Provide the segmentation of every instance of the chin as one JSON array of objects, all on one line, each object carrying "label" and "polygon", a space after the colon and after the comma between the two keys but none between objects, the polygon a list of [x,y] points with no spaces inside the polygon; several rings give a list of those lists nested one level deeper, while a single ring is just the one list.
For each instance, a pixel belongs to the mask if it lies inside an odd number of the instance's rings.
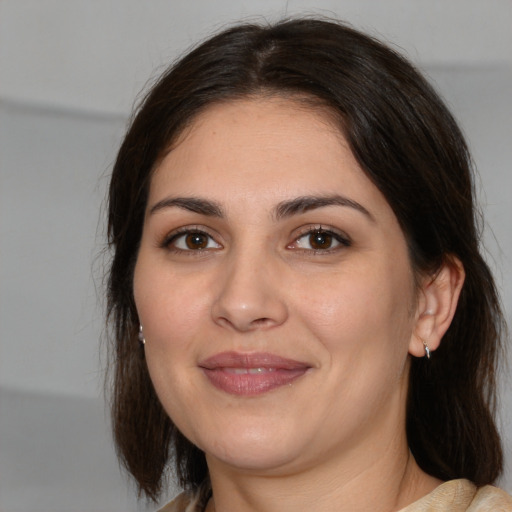
[{"label": "chin", "polygon": [[206,455],[208,462],[215,458],[224,464],[241,471],[254,472],[264,472],[267,474],[279,474],[279,470],[293,463],[296,459],[291,452],[284,453],[283,450],[269,449],[268,448],[259,450],[253,446],[238,449],[234,447],[230,447],[221,453],[207,453]]},{"label": "chin", "polygon": [[307,443],[301,443],[296,440],[292,441],[288,435],[278,435],[274,432],[246,428],[243,433],[230,431],[232,435],[226,435],[221,438],[212,439],[198,444],[206,454],[208,460],[215,459],[223,463],[240,470],[254,471],[277,472],[281,467],[286,466],[298,458],[303,453]]}]

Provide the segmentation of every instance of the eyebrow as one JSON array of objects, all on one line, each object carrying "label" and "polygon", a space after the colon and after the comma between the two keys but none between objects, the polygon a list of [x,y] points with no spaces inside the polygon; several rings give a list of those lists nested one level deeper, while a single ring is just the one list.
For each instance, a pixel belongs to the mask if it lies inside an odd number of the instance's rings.
[{"label": "eyebrow", "polygon": [[152,206],[149,213],[151,215],[165,208],[176,207],[207,216],[216,217],[224,217],[223,212],[221,207],[215,202],[200,198],[190,197],[169,197],[158,202]]},{"label": "eyebrow", "polygon": [[[375,223],[373,215],[361,204],[353,200],[340,195],[331,195],[329,196],[303,196],[281,202],[274,208],[272,213],[276,220],[279,220],[320,208],[330,206],[339,206],[351,208],[363,214]],[[163,209],[175,207],[179,208],[210,217],[224,217],[223,209],[219,204],[213,201],[202,198],[194,197],[169,197],[163,199],[152,206],[149,213],[151,215]]]},{"label": "eyebrow", "polygon": [[319,208],[330,206],[339,206],[352,208],[368,217],[371,221],[375,222],[373,215],[361,204],[349,198],[339,195],[331,195],[327,196],[304,196],[285,201],[279,203],[275,209],[275,217],[278,220]]}]

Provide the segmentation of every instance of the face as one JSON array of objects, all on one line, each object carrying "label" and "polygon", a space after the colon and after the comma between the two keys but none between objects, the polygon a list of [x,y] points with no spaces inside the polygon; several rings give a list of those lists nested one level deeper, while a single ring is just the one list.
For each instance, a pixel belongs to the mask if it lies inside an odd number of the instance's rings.
[{"label": "face", "polygon": [[249,471],[286,472],[376,447],[387,437],[404,431],[409,348],[415,321],[413,278],[405,238],[389,205],[358,165],[341,134],[325,113],[308,109],[289,100],[265,98],[235,101],[208,108],[192,125],[160,163],[152,178],[143,233],[134,276],[135,302],[144,329],[146,358],[152,381],[165,410],[182,433],[206,453],[209,464],[224,464]]}]

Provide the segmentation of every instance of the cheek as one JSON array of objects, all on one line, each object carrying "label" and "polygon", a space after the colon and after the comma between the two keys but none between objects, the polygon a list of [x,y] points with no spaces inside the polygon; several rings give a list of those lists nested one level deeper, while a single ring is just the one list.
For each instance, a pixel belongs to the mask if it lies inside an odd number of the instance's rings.
[{"label": "cheek", "polygon": [[200,278],[193,276],[181,277],[170,271],[166,265],[162,265],[148,258],[141,254],[135,268],[134,279],[134,296],[138,313],[148,339],[156,340],[155,342],[166,344],[170,341],[181,343],[184,334],[193,333],[194,328],[199,325],[198,318],[204,318],[208,310],[208,297],[206,293],[198,293],[202,285]]},{"label": "cheek", "polygon": [[144,330],[146,340],[145,349],[145,357],[149,373],[156,392],[166,411],[180,427],[186,428],[185,419],[192,415],[188,408],[194,403],[195,385],[190,372],[195,370],[197,343],[194,341],[200,338],[201,323],[197,318],[205,318],[207,306],[204,296],[193,292],[196,287],[193,279],[188,279],[183,283],[174,275],[168,273],[153,261],[145,260],[142,255],[137,263],[134,275],[134,293],[137,310]]},{"label": "cheek", "polygon": [[[331,353],[342,351],[348,356],[360,354],[393,352],[400,351],[405,358],[412,329],[412,318],[410,313],[413,299],[412,280],[407,266],[387,264],[378,267],[374,265],[359,269],[350,268],[345,272],[330,276],[322,282],[318,280],[313,287],[309,282],[301,296],[299,315]],[[377,359],[373,355],[368,361]]]}]

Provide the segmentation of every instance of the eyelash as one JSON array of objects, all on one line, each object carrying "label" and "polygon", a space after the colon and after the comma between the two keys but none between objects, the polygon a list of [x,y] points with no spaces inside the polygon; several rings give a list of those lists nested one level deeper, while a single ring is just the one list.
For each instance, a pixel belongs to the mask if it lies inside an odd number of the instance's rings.
[{"label": "eyelash", "polygon": [[334,247],[330,247],[323,249],[318,249],[310,248],[312,249],[298,247],[297,250],[320,255],[324,255],[332,253],[351,246],[352,242],[348,236],[333,230],[323,228],[321,225],[313,227],[309,226],[302,231],[287,248],[293,249],[293,245],[298,243],[302,239],[316,235],[322,235],[330,237],[339,244]]},{"label": "eyelash", "polygon": [[[344,234],[318,226],[309,226],[302,230],[300,234],[294,239],[292,243],[286,246],[287,249],[296,250],[305,253],[310,253],[324,255],[335,252],[352,245],[350,238]],[[215,241],[214,237],[208,232],[197,227],[185,227],[177,230],[165,237],[160,246],[170,251],[181,254],[188,253],[195,255],[204,254],[204,251],[221,249],[222,245]],[[338,244],[334,247],[323,248],[319,249],[312,248],[294,247],[300,240],[315,235],[321,235],[329,237]],[[176,242],[188,235],[197,235],[207,237],[207,246],[213,241],[217,247],[191,248],[185,249],[176,246]]]},{"label": "eyelash", "polygon": [[208,244],[212,241],[220,248],[222,247],[214,238],[211,234],[199,228],[184,227],[173,232],[164,239],[160,245],[161,247],[173,252],[182,254],[183,253],[200,254],[204,253],[204,251],[213,249],[208,247],[192,249],[193,248],[185,249],[176,247],[176,243],[180,238],[184,238],[188,235],[200,235],[208,238]]}]

